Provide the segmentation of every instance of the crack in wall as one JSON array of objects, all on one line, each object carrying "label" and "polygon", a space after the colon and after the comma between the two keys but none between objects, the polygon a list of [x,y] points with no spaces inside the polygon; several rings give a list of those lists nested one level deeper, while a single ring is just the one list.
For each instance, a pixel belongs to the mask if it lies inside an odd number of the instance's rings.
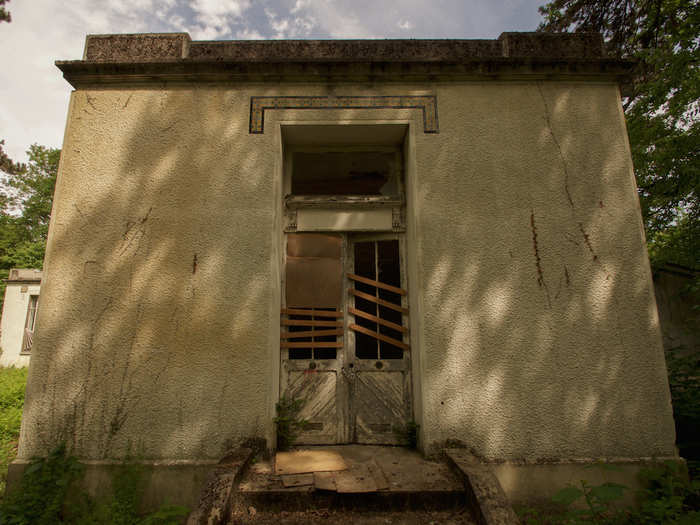
[{"label": "crack in wall", "polygon": [[95,100],[93,96],[92,98],[87,92],[86,95],[86,100],[89,105],[96,111],[99,112],[98,108],[95,106],[94,101]]},{"label": "crack in wall", "polygon": [[592,256],[593,261],[597,261],[598,257],[594,250],[591,242],[589,236],[584,229],[583,223],[579,222],[578,224],[579,228],[584,240],[585,244],[593,257]]},{"label": "crack in wall", "polygon": [[575,207],[569,188],[569,174],[568,169],[561,146],[554,132],[550,119],[549,110],[542,88],[541,83],[537,81],[537,86],[544,108],[544,117],[546,125],[557,149],[560,158],[563,166],[564,174],[564,189],[569,203],[572,208]]},{"label": "crack in wall", "polygon": [[537,282],[539,286],[545,290],[548,306],[551,307],[551,301],[548,288],[544,278],[544,275],[541,263],[541,259],[539,253],[539,248],[537,238],[537,230],[535,222],[534,210],[531,210],[531,215],[530,219],[532,235],[532,239],[535,259],[535,264],[538,277]]}]

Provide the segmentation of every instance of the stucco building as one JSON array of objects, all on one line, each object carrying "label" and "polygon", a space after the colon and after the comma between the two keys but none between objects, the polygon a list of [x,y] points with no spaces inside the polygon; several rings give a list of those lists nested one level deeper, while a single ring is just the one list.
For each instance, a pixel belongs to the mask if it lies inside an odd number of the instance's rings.
[{"label": "stucco building", "polygon": [[11,269],[6,284],[2,312],[2,318],[0,330],[0,366],[7,367],[25,367],[29,365],[33,342],[33,337],[38,307],[42,271],[34,269]]},{"label": "stucco building", "polygon": [[160,475],[178,480],[171,496],[190,501],[203,469],[246,438],[258,438],[275,447],[275,403],[283,396],[304,400],[302,416],[310,421],[301,443],[397,443],[396,427],[416,422],[420,449],[430,454],[460,444],[493,463],[506,492],[517,501],[587,476],[582,465],[597,459],[618,461],[629,479],[644,458],[677,458],[664,357],[619,88],[632,64],[604,57],[600,36],[505,33],[495,40],[451,41],[300,41],[192,42],[187,34],[89,36],[82,60],[57,62],[72,92],[49,235],[40,311],[17,464],[66,440],[74,454],[94,466],[132,454],[152,462]]}]

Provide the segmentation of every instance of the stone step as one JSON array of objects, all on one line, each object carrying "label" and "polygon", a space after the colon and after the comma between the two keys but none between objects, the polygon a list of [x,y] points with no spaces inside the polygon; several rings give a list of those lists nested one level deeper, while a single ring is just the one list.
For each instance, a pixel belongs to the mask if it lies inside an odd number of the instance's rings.
[{"label": "stone step", "polygon": [[[227,523],[263,523],[268,519],[280,524],[303,522],[303,517],[320,511],[340,516],[356,516],[347,523],[365,523],[361,519],[369,523],[420,523],[420,519],[435,513],[440,517],[429,521],[472,525],[480,518],[481,523],[510,523],[482,521],[490,513],[479,508],[481,493],[474,498],[475,491],[464,479],[462,471],[444,461],[427,460],[415,451],[400,447],[345,445],[328,447],[305,447],[290,454],[280,455],[267,459],[249,449],[242,449],[226,458],[213,470],[201,496],[199,507],[189,517],[187,525],[223,525]],[[446,457],[453,465],[463,459],[457,453]],[[274,521],[274,515],[288,516],[290,520]]]},{"label": "stone step", "polygon": [[[415,451],[406,448],[357,445],[346,445],[334,447],[307,447],[296,453],[304,456],[300,461],[288,463],[290,455],[259,461],[251,465],[239,484],[235,494],[235,507],[240,510],[248,507],[294,511],[315,508],[385,510],[392,509],[430,510],[457,508],[466,504],[464,489],[460,479],[443,462],[426,460]],[[322,461],[308,463],[316,455],[323,455]],[[332,460],[329,456],[337,455],[337,462]],[[314,471],[315,468],[328,470]]]}]

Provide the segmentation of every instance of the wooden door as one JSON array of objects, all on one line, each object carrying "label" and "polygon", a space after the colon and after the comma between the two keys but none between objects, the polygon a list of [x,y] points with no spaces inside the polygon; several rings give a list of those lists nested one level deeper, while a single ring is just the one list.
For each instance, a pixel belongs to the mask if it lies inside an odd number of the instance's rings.
[{"label": "wooden door", "polygon": [[347,392],[341,371],[345,361],[344,342],[344,329],[343,260],[345,237],[340,234],[299,233],[287,235],[285,270],[285,300],[281,318],[281,391],[284,398],[301,401],[301,410],[298,417],[307,421],[307,426],[295,442],[302,444],[331,444],[348,442],[347,428]]},{"label": "wooden door", "polygon": [[401,444],[400,430],[411,418],[411,389],[407,318],[408,312],[402,241],[394,236],[361,237],[336,234],[303,233],[287,235],[285,281],[285,300],[281,321],[281,392],[286,398],[300,400],[301,406],[299,417],[308,421],[305,431],[296,439],[299,444],[363,443]]},{"label": "wooden door", "polygon": [[349,390],[350,431],[354,442],[373,444],[402,444],[401,430],[405,428],[412,415],[411,402],[410,350],[408,343],[408,310],[405,271],[403,267],[403,248],[401,240],[390,235],[377,238],[354,238],[350,244],[348,264],[353,272],[346,274],[350,283],[347,313],[349,318],[346,351],[348,366],[353,365]]}]

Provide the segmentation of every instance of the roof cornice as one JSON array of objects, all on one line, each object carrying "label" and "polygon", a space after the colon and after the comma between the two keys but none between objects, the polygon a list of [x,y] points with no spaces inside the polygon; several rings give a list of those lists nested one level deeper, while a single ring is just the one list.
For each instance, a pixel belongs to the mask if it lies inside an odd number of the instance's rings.
[{"label": "roof cornice", "polygon": [[630,75],[635,63],[604,57],[601,35],[593,33],[503,33],[497,40],[282,40],[260,41],[191,41],[188,34],[91,35],[87,37],[83,60],[55,62],[73,87],[106,84],[133,84],[160,82],[300,81],[446,81],[484,79],[510,80],[543,79],[565,79],[626,81]]}]

